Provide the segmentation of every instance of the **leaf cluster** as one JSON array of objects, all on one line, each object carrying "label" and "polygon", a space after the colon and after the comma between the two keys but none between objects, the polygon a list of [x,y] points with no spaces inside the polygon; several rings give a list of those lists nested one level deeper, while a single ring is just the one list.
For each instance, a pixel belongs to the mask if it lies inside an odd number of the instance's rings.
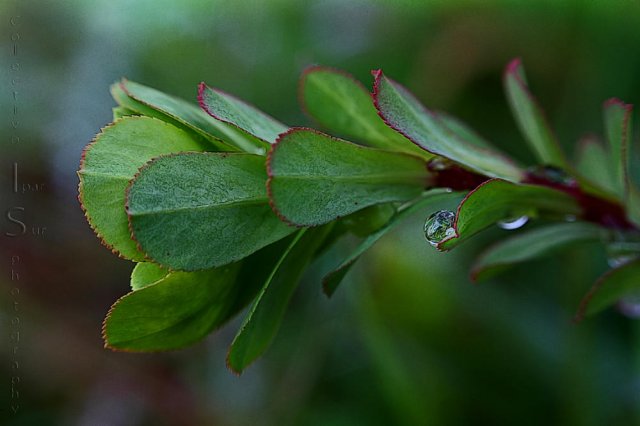
[{"label": "leaf cluster", "polygon": [[333,294],[352,265],[370,246],[412,214],[429,215],[437,202],[447,198],[461,200],[444,238],[429,241],[438,249],[446,252],[474,235],[502,221],[524,218],[534,223],[533,229],[515,234],[493,246],[480,256],[470,273],[473,280],[483,280],[513,264],[533,259],[588,240],[600,241],[611,252],[613,268],[599,279],[580,305],[578,317],[598,311],[640,291],[640,189],[632,170],[631,106],[614,99],[604,103],[605,142],[592,137],[581,142],[574,162],[565,155],[536,100],[531,95],[520,60],[513,60],[505,70],[504,83],[509,103],[525,140],[540,163],[527,169],[496,149],[457,118],[427,108],[405,88],[378,70],[373,72],[373,93],[345,72],[323,67],[312,66],[303,73],[299,87],[302,106],[324,131],[286,125],[241,100],[203,83],[198,88],[199,106],[125,79],[110,88],[116,103],[113,122],[101,130],[83,152],[79,173],[79,199],[88,221],[104,245],[119,256],[136,263],[131,276],[131,292],[114,303],[104,322],[103,335],[107,348],[129,351],[156,351],[180,348],[198,341],[249,305],[245,319],[230,347],[227,362],[238,374],[265,351],[279,328],[289,302],[306,268],[348,232],[362,238],[358,247],[323,278],[325,294]]}]

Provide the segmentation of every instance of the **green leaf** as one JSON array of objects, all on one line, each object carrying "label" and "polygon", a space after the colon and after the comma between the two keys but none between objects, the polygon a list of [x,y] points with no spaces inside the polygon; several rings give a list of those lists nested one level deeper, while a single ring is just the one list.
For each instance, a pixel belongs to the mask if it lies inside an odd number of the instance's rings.
[{"label": "green leaf", "polygon": [[622,200],[629,185],[628,178],[628,174],[627,153],[629,149],[629,143],[631,128],[631,116],[633,108],[632,105],[626,104],[618,99],[613,98],[606,101],[603,107],[603,112],[607,142],[609,147],[610,157],[610,164],[613,168],[613,178],[615,186],[615,192]]},{"label": "green leaf", "polygon": [[611,155],[610,163],[613,167],[613,178],[615,186],[615,193],[624,200],[628,217],[631,221],[640,226],[640,190],[631,173],[632,163],[632,118],[633,106],[614,98],[604,103],[604,119],[607,138]]},{"label": "green leaf", "polygon": [[241,153],[185,153],[156,158],[140,170],[128,189],[127,211],[133,236],[147,255],[156,263],[172,269],[193,271],[221,266],[243,258],[261,248],[290,234],[294,229],[283,224],[272,211],[268,204],[266,189],[265,157]]},{"label": "green leaf", "polygon": [[207,141],[211,146],[211,150],[222,151],[235,151],[239,149],[227,142],[221,125],[202,111],[195,105],[176,97],[164,93],[157,90],[122,78],[121,82],[111,85],[111,93],[115,100],[123,107],[139,114],[160,119],[171,124]]},{"label": "green leaf", "polygon": [[366,237],[384,226],[396,213],[396,203],[388,203],[386,204],[377,204],[355,212],[341,219],[341,223],[342,227],[358,237]]},{"label": "green leaf", "polygon": [[194,131],[194,129],[175,119],[163,112],[138,101],[127,94],[123,87],[124,79],[115,83],[110,86],[110,92],[113,98],[119,105],[113,109],[121,107],[121,111],[125,111],[133,114],[126,114],[129,115],[143,115],[145,116],[159,119],[175,126],[176,127],[191,133],[199,138],[208,139],[199,131]]},{"label": "green leaf", "polygon": [[288,130],[288,126],[283,124],[249,104],[226,93],[218,89],[210,88],[204,83],[200,83],[198,91],[198,98],[201,108],[211,116],[223,123],[236,127],[249,138],[258,146],[266,150],[269,144],[274,143],[278,135]]},{"label": "green leaf", "polygon": [[125,107],[121,106],[117,106],[113,108],[112,109],[113,117],[113,121],[115,121],[123,117],[132,115],[136,115],[136,112]]},{"label": "green leaf", "polygon": [[138,250],[136,244],[131,238],[125,208],[125,191],[129,182],[137,172],[139,168],[152,158],[160,155],[185,151],[204,151],[204,145],[194,140],[185,132],[171,125],[157,119],[146,117],[124,117],[104,128],[84,150],[79,171],[79,199],[88,221],[95,232],[105,245],[119,255],[130,260],[140,261],[144,260],[144,254]]},{"label": "green leaf", "polygon": [[546,187],[534,185],[515,184],[494,178],[482,184],[468,194],[458,207],[454,225],[454,234],[437,245],[437,249],[447,251],[484,229],[500,221],[525,215],[532,217],[543,215],[549,215],[553,217],[563,217],[567,215],[581,215],[581,209],[575,199],[566,193]]},{"label": "green leaf", "polygon": [[480,148],[493,149],[492,145],[466,124],[459,119],[442,111],[438,111],[434,113],[447,129],[459,138],[459,139],[472,144]]},{"label": "green leaf", "polygon": [[593,224],[581,222],[574,223],[562,223],[538,228],[528,232],[521,233],[498,243],[483,253],[474,264],[471,271],[471,276],[474,281],[481,281],[489,277],[511,265],[542,257],[576,244],[582,243],[586,241],[597,241],[605,236],[605,230]]},{"label": "green leaf", "polygon": [[236,279],[240,265],[236,263],[222,268],[196,272],[171,272],[165,278],[126,295],[118,300],[111,308],[103,324],[103,336],[106,347],[117,350],[136,351],[156,351],[176,349],[192,344],[202,339],[215,328],[223,324],[238,310],[235,304],[241,286],[237,285]]},{"label": "green leaf", "polygon": [[609,192],[615,193],[615,184],[611,162],[610,154],[603,144],[595,136],[588,136],[580,140],[578,147],[576,164],[577,168],[581,175],[593,185],[595,185]]},{"label": "green leaf", "polygon": [[626,201],[626,209],[627,215],[629,219],[636,227],[640,228],[640,189],[635,185],[631,185],[628,191]]},{"label": "green leaf", "polygon": [[582,300],[575,318],[576,322],[582,320],[585,316],[594,314],[603,310],[609,307],[625,296],[637,296],[640,292],[640,259],[638,259],[611,270],[600,277]]},{"label": "green leaf", "polygon": [[289,246],[292,240],[290,236],[266,247],[239,262],[219,268],[193,272],[183,272],[169,271],[164,278],[151,282],[161,269],[152,263],[141,263],[137,265],[131,278],[137,282],[135,290],[116,302],[105,320],[103,330],[106,346],[115,349],[131,351],[152,351],[176,349],[186,346],[203,338],[212,330],[222,325],[254,299],[263,285],[272,274],[273,269]]},{"label": "green leaf", "polygon": [[138,290],[165,278],[170,272],[169,270],[151,262],[140,262],[142,263],[137,263],[132,272],[130,284],[132,290]]},{"label": "green leaf", "polygon": [[425,194],[424,197],[415,202],[404,206],[382,227],[364,239],[346,259],[323,278],[323,289],[326,295],[331,297],[341,282],[355,262],[370,248],[385,235],[396,227],[413,214],[426,208],[443,199],[458,195],[443,189],[434,189]]},{"label": "green leaf", "polygon": [[310,115],[319,123],[331,131],[378,148],[403,151],[429,158],[434,157],[397,132],[389,128],[379,116],[373,104],[370,94],[361,83],[345,72],[325,67],[313,66],[305,70],[302,76],[300,84],[300,99],[306,112]]},{"label": "green leaf", "polygon": [[525,74],[520,59],[515,59],[507,66],[504,75],[504,86],[513,115],[523,135],[540,162],[546,165],[551,165],[566,169],[571,169],[559,144],[549,125],[544,113],[531,93],[527,84]]},{"label": "green leaf", "polygon": [[331,230],[331,224],[318,228],[298,231],[296,236],[273,269],[271,274],[258,295],[230,347],[227,359],[227,365],[233,371],[239,374],[265,351],[277,333],[283,318],[290,299],[304,271],[309,264]]},{"label": "green leaf", "polygon": [[374,93],[374,103],[380,114],[388,125],[431,153],[445,157],[466,167],[487,176],[498,177],[512,181],[518,181],[522,179],[522,172],[509,158],[494,150],[476,146],[477,141],[471,142],[463,138],[460,132],[455,133],[433,112],[427,109],[404,87],[383,75],[382,71],[378,70],[374,74],[375,78]]},{"label": "green leaf", "polygon": [[431,186],[431,176],[423,159],[399,152],[386,151],[364,147],[311,130],[297,128],[283,134],[268,155],[268,190],[272,206],[284,221],[300,226],[315,226],[342,217],[371,205],[395,201],[407,201],[420,195],[425,188]]}]

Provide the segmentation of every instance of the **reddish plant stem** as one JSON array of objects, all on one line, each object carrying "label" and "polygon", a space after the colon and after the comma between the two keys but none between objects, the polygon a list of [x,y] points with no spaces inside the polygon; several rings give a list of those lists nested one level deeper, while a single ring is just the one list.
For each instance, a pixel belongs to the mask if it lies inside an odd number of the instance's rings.
[{"label": "reddish plant stem", "polygon": [[449,188],[456,191],[472,190],[489,179],[488,177],[472,172],[454,164],[447,165],[445,169],[440,166],[435,166],[430,163],[428,166],[429,170],[435,174],[434,186],[440,188]]},{"label": "reddish plant stem", "polygon": [[[626,217],[623,207],[618,203],[595,196],[584,191],[575,181],[563,182],[558,182],[535,172],[528,172],[522,183],[549,187],[567,193],[577,201],[583,211],[581,218],[586,221],[596,223],[607,228],[623,230],[629,230],[638,229]],[[433,162],[428,165],[429,170],[435,174],[434,187],[449,188],[456,191],[472,190],[489,179],[489,177],[470,171],[452,163]]]},{"label": "reddish plant stem", "polygon": [[574,181],[567,183],[556,182],[538,174],[529,172],[523,183],[539,185],[549,187],[567,193],[575,199],[581,207],[583,212],[581,218],[587,221],[596,223],[602,226],[609,228],[623,230],[631,230],[637,228],[626,218],[626,214],[622,206],[618,203],[598,197],[592,194],[587,193]]}]

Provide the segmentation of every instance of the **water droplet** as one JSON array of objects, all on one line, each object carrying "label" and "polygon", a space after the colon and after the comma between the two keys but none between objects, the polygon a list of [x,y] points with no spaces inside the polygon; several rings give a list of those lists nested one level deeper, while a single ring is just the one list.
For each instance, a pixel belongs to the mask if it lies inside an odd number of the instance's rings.
[{"label": "water droplet", "polygon": [[533,176],[537,178],[546,180],[550,182],[567,186],[573,186],[577,185],[576,180],[565,171],[563,169],[553,166],[545,165],[547,166],[534,166],[528,169],[529,173]]},{"label": "water droplet", "polygon": [[611,242],[606,246],[607,260],[610,267],[615,268],[619,267],[635,259],[640,257],[640,235],[615,231]]},{"label": "water droplet", "polygon": [[609,255],[607,259],[607,261],[608,265],[612,268],[616,268],[621,266],[635,259],[636,256],[628,254],[626,255],[619,254],[615,255]]},{"label": "water droplet", "polygon": [[451,162],[443,158],[437,157],[435,157],[428,162],[427,166],[428,170],[433,171],[442,171],[447,169],[451,166]]},{"label": "water droplet", "polygon": [[518,217],[501,221],[497,222],[499,227],[505,230],[514,230],[520,228],[526,224],[529,220],[528,216],[524,215],[519,217]]},{"label": "water droplet", "polygon": [[424,231],[425,237],[430,244],[434,246],[445,239],[455,235],[454,223],[455,219],[455,213],[448,210],[440,210],[429,216],[425,222],[424,227]]},{"label": "water droplet", "polygon": [[618,311],[629,318],[640,319],[640,293],[626,296],[618,301],[617,305]]}]

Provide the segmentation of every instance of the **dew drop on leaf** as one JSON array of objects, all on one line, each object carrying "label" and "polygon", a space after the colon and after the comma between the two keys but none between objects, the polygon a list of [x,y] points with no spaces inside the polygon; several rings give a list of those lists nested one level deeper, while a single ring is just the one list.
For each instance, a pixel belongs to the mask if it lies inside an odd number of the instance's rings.
[{"label": "dew drop on leaf", "polygon": [[636,319],[640,319],[640,294],[634,294],[623,298],[618,301],[617,307],[620,313],[630,318]]},{"label": "dew drop on leaf", "polygon": [[[616,268],[640,257],[640,235],[636,235],[619,232],[614,232],[613,239],[606,247],[607,260],[608,264],[611,268]],[[637,301],[640,303],[640,294]]]},{"label": "dew drop on leaf", "polygon": [[628,254],[617,254],[615,255],[609,255],[607,259],[607,261],[608,265],[612,268],[616,268],[621,266],[635,259],[635,256]]},{"label": "dew drop on leaf", "polygon": [[529,217],[525,215],[522,216],[501,221],[497,222],[499,227],[505,230],[515,230],[520,228],[525,225],[529,221]]},{"label": "dew drop on leaf", "polygon": [[455,233],[454,225],[455,217],[455,213],[448,210],[440,210],[429,216],[425,222],[424,227],[424,233],[425,237],[430,244],[434,246],[445,239],[454,235]]},{"label": "dew drop on leaf", "polygon": [[447,169],[451,166],[451,162],[447,160],[440,157],[437,157],[430,160],[427,165],[428,170],[433,171],[442,171]]}]

